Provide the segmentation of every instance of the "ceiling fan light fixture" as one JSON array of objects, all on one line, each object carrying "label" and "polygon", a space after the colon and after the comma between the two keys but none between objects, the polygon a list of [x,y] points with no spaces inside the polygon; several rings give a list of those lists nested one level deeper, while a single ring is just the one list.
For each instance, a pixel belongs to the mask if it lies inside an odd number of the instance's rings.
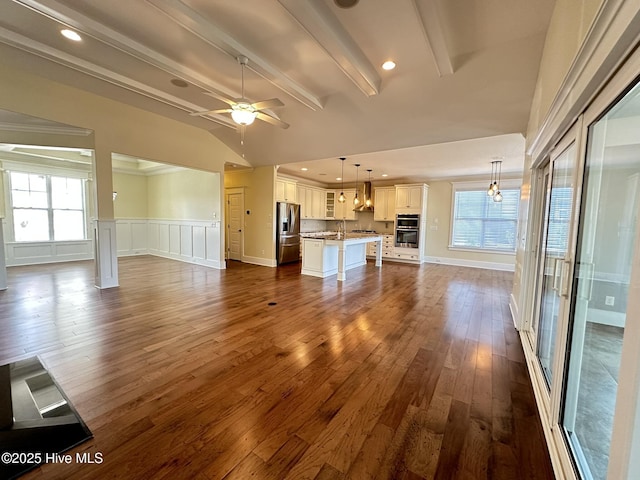
[{"label": "ceiling fan light fixture", "polygon": [[245,103],[238,103],[232,107],[231,116],[234,122],[242,126],[251,125],[254,121],[257,115],[257,113],[253,107],[249,104]]}]

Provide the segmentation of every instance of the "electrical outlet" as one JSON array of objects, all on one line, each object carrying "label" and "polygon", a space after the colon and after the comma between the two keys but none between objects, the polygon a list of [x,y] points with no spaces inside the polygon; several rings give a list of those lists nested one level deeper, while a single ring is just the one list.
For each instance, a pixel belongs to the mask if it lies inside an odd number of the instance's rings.
[{"label": "electrical outlet", "polygon": [[615,302],[615,297],[611,296],[605,296],[605,305],[610,306],[614,306]]}]

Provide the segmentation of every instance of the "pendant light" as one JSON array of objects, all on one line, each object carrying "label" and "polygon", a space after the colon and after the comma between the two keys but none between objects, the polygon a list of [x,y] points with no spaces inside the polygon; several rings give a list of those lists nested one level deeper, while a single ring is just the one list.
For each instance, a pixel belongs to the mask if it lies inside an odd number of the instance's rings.
[{"label": "pendant light", "polygon": [[495,187],[495,194],[493,197],[493,201],[498,203],[503,201],[503,197],[499,188],[499,184],[501,180],[501,165],[502,161],[498,160],[497,162],[496,160],[498,172],[498,177],[497,182],[494,183]]},{"label": "pendant light", "polygon": [[495,161],[491,161],[491,174],[490,183],[487,191],[487,195],[491,197],[495,194],[495,190],[493,189],[495,182],[494,174],[495,168]]},{"label": "pendant light", "polygon": [[[366,198],[365,199],[365,205],[366,207],[370,207],[372,205],[372,201],[370,197],[370,196]],[[367,169],[368,175],[369,187],[368,187],[371,192],[370,182],[371,184],[371,174],[372,170],[371,169]],[[367,188],[365,188],[365,195],[366,197],[366,192]],[[368,194],[371,195],[371,193]]]},{"label": "pendant light", "polygon": [[344,162],[346,159],[346,157],[340,157],[341,163],[342,161],[341,170],[341,177],[342,185],[341,192],[339,196],[338,201],[343,204],[346,200],[346,198],[344,194]]},{"label": "pendant light", "polygon": [[358,171],[360,164],[354,164],[355,167],[356,165],[356,176],[355,193],[354,202],[353,200],[354,206],[355,206],[359,205],[360,201],[358,197]]}]

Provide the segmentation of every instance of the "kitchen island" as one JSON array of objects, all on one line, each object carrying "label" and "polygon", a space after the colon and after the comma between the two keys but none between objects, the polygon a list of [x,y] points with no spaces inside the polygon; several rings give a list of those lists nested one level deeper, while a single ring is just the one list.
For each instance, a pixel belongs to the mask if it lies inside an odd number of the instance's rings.
[{"label": "kitchen island", "polygon": [[366,244],[370,242],[378,242],[375,266],[382,267],[382,235],[376,234],[346,233],[348,234],[336,234],[312,236],[308,235],[302,238],[303,245],[302,266],[301,274],[314,276],[322,278],[336,274],[338,281],[346,281],[346,271],[355,267],[366,265]]}]

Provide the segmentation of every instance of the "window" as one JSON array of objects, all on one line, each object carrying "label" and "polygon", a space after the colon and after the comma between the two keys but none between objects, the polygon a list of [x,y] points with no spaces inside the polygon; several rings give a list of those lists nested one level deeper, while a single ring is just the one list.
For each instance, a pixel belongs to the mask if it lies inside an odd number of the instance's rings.
[{"label": "window", "polygon": [[85,216],[84,183],[83,179],[19,172],[10,172],[11,200],[14,240],[18,242],[49,241],[81,240],[86,239]]},{"label": "window", "polygon": [[502,186],[503,201],[498,203],[486,194],[486,186],[475,184],[454,184],[452,225],[451,240],[450,248],[475,249],[514,252],[516,247],[517,226],[520,192],[516,182],[504,182]]}]

